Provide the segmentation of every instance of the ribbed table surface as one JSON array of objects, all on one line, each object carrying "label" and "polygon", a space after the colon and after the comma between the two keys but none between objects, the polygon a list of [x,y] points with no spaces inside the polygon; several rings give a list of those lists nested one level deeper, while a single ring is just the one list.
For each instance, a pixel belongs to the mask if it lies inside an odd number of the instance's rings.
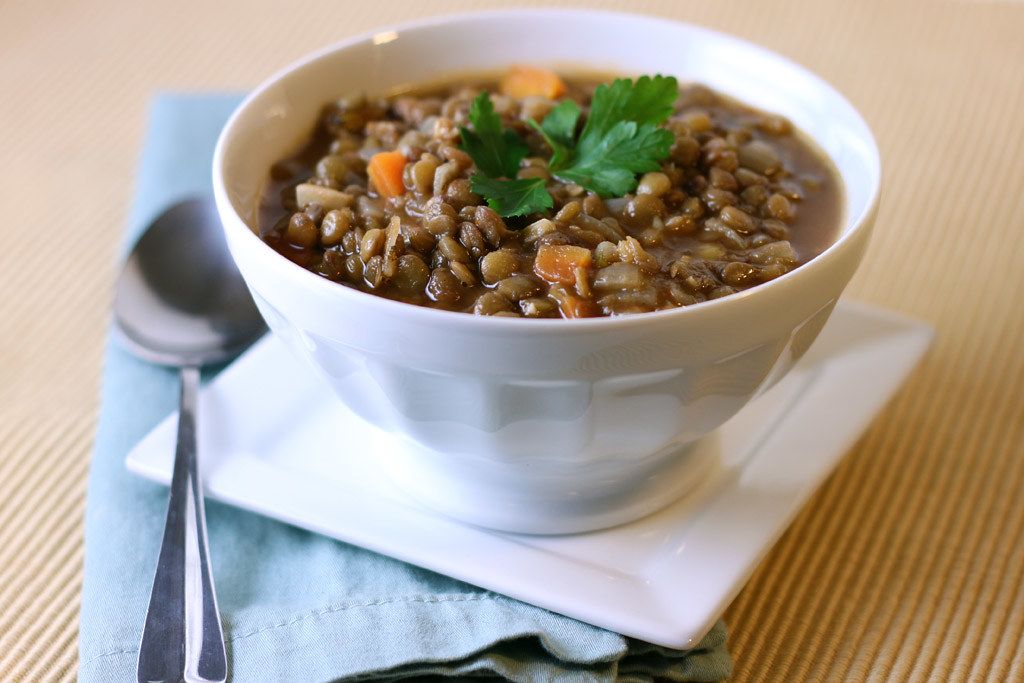
[{"label": "ribbed table surface", "polygon": [[[592,2],[588,6],[639,11],[699,23],[762,43],[812,68],[841,89],[862,110],[878,136],[884,165],[883,201],[874,241],[848,295],[929,320],[938,327],[938,342],[924,363],[781,539],[727,613],[738,680],[1024,680],[1024,107],[1024,3],[1016,1],[904,2]],[[423,15],[482,9],[497,3],[461,1],[135,3],[100,0],[88,2],[0,2],[0,232],[0,681],[62,680],[76,677],[85,482],[96,418],[100,361],[116,264],[149,97],[156,90],[244,90],[303,53],[351,34]]]}]

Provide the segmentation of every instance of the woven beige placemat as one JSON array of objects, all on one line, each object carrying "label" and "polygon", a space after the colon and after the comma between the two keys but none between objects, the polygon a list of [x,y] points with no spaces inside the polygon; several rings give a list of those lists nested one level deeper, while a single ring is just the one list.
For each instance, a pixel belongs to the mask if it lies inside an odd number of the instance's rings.
[{"label": "woven beige placemat", "polygon": [[[760,42],[811,67],[842,89],[864,113],[877,133],[884,159],[884,195],[875,239],[849,295],[934,321],[940,334],[930,357],[784,536],[727,614],[738,680],[951,679],[1024,680],[1024,246],[1024,2],[664,2],[590,2],[590,6],[628,8],[701,23]],[[359,31],[416,16],[492,6],[485,2],[390,2],[242,3],[14,2],[0,2],[0,474],[0,681],[70,680],[75,674],[85,480],[97,406],[97,382],[110,293],[148,96],[156,89],[245,89],[306,51]]]}]

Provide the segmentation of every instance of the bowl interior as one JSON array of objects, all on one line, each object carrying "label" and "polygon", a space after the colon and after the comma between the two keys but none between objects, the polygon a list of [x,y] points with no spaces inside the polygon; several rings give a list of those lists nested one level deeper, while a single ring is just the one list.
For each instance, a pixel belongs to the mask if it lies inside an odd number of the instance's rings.
[{"label": "bowl interior", "polygon": [[584,69],[637,74],[657,72],[674,75],[682,81],[700,82],[753,106],[787,116],[831,157],[844,181],[846,206],[841,233],[848,233],[870,212],[879,183],[878,153],[871,133],[857,112],[837,91],[809,71],[780,56],[736,38],[694,26],[640,16],[582,11],[511,11],[443,18],[365,35],[325,49],[275,75],[246,100],[226,127],[214,170],[235,210],[250,228],[255,228],[259,194],[271,164],[297,149],[311,132],[322,104],[333,98],[357,92],[380,93],[461,73],[499,69],[511,63],[529,62],[576,70]]}]

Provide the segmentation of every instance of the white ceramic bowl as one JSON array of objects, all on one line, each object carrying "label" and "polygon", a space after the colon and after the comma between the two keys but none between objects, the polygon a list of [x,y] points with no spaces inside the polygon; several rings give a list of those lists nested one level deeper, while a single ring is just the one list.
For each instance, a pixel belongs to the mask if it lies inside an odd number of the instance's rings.
[{"label": "white ceramic bowl", "polygon": [[[339,457],[377,458],[404,489],[432,508],[476,524],[519,532],[558,533],[600,528],[639,517],[677,498],[706,465],[693,460],[686,446],[717,427],[788,370],[814,340],[865,252],[878,201],[880,171],[877,147],[863,119],[837,91],[804,68],[752,44],[699,27],[639,16],[589,11],[496,11],[430,20],[364,35],[324,49],[276,74],[245,99],[223,129],[213,163],[214,188],[230,249],[271,329],[328,382],[351,410],[391,435],[380,453],[349,453],[343,434],[323,448],[337,450]],[[295,150],[310,133],[322,103],[350,92],[376,93],[461,72],[499,68],[521,62],[590,68],[633,74],[660,72],[703,83],[757,107],[788,116],[830,155],[845,182],[846,206],[840,239],[817,259],[778,279],[730,297],[684,308],[625,317],[570,320],[538,320],[479,317],[398,303],[329,282],[275,254],[253,231],[257,199],[272,163]]]}]

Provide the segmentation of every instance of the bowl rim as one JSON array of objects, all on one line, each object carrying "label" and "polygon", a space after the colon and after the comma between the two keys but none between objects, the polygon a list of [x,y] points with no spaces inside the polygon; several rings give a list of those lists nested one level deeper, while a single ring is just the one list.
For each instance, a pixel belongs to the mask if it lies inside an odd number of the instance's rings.
[{"label": "bowl rim", "polygon": [[[325,296],[355,303],[378,308],[381,315],[401,317],[427,325],[453,325],[477,332],[509,333],[515,331],[543,332],[547,333],[593,331],[679,322],[770,294],[825,267],[853,244],[857,235],[868,229],[879,204],[881,184],[881,162],[879,149],[873,132],[861,113],[839,90],[812,70],[779,53],[740,37],[688,22],[640,13],[589,9],[539,9],[503,9],[444,14],[377,27],[317,49],[279,69],[254,88],[235,108],[219,133],[213,156],[212,177],[215,200],[220,213],[229,212],[232,220],[221,220],[230,245],[233,233],[244,232],[240,239],[249,241],[264,263],[283,277],[297,281]],[[799,72],[817,88],[825,91],[847,108],[864,133],[874,176],[867,201],[855,217],[845,217],[849,227],[822,252],[804,264],[775,279],[725,297],[674,308],[633,314],[570,319],[560,318],[514,318],[502,316],[483,316],[407,303],[372,294],[325,279],[283,257],[264,243],[239,213],[228,196],[224,178],[226,148],[238,122],[257,98],[293,73],[312,63],[366,42],[390,42],[400,33],[465,22],[508,18],[548,20],[556,16],[570,18],[583,16],[611,21],[619,20],[642,21],[704,34],[714,40],[737,44],[782,63]],[[846,198],[847,179],[836,168]]]}]

